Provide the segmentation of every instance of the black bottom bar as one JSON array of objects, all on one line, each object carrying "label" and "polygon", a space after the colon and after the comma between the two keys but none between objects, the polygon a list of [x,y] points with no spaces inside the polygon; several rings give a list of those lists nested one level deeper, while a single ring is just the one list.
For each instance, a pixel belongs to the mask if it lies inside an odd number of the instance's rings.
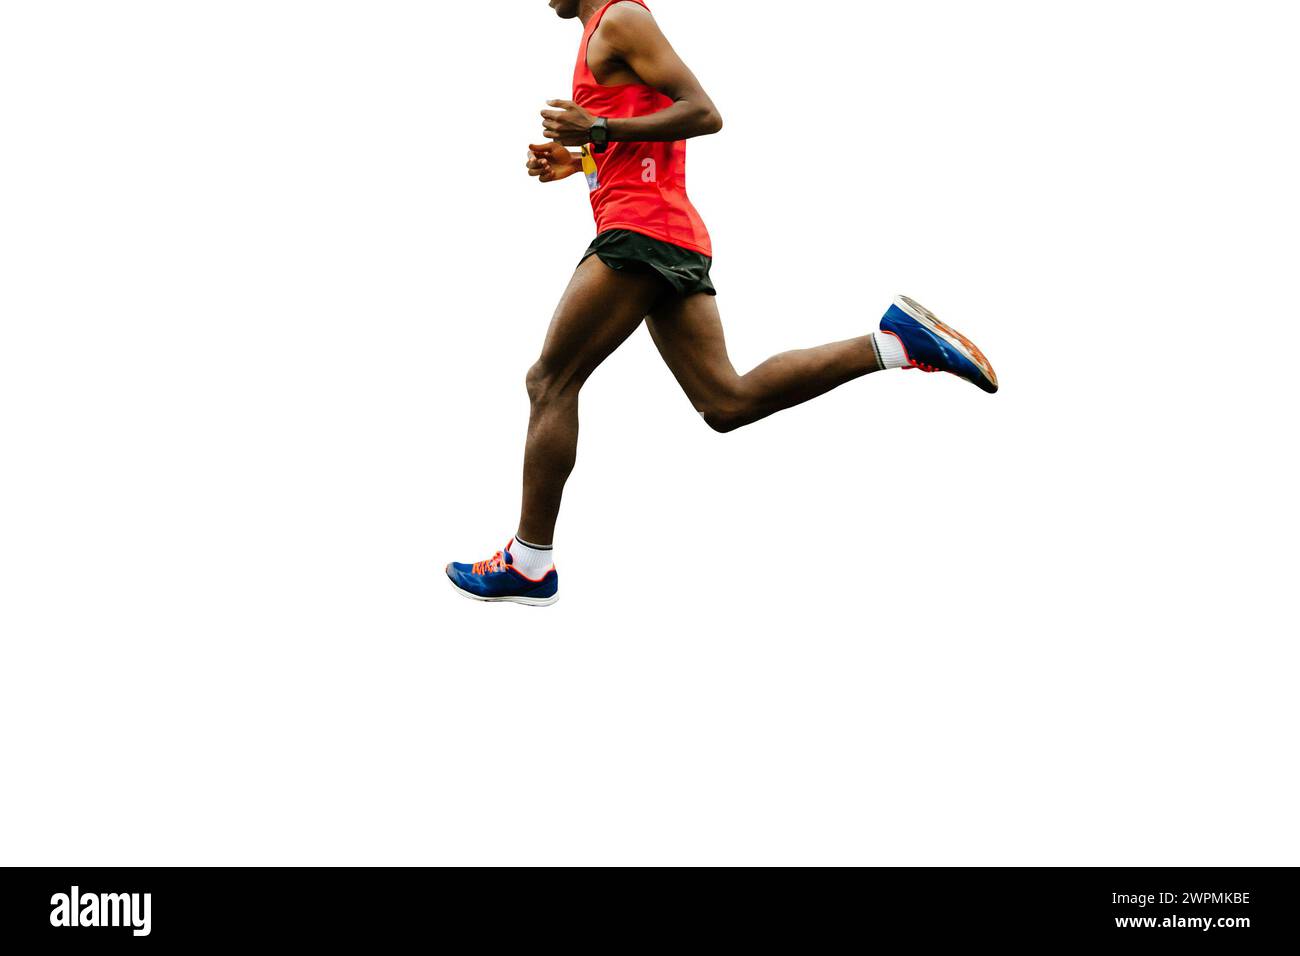
[{"label": "black bottom bar", "polygon": [[6,869],[0,907],[3,939],[41,945],[132,946],[275,942],[365,945],[368,949],[416,940],[451,941],[468,932],[471,941],[488,945],[522,937],[536,944],[592,943],[604,946],[732,944],[747,939],[806,948],[905,939],[916,945],[935,942],[1203,946],[1234,949],[1292,944],[1300,928],[1295,869],[844,869],[819,871],[643,872],[627,870],[595,877],[584,871],[500,873],[422,869]]}]

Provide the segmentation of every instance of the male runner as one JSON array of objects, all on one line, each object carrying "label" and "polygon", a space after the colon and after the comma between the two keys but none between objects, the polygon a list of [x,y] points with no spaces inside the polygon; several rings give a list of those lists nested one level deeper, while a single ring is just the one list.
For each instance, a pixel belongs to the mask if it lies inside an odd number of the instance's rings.
[{"label": "male runner", "polygon": [[572,100],[551,100],[542,112],[544,144],[529,146],[528,174],[547,184],[584,172],[598,231],[554,313],[540,357],[526,375],[531,411],[525,453],[521,518],[515,536],[494,557],[472,564],[450,563],[445,571],[458,592],[478,600],[550,605],[559,598],[552,544],[563,488],[576,459],[579,392],[587,378],[644,320],[663,359],[706,422],[720,433],[730,431],[815,397],[863,375],[892,367],[951,372],[992,393],[999,387],[993,368],[974,344],[910,298],[896,298],[873,334],[774,356],[746,374],[738,374],[729,360],[710,273],[712,249],[704,223],[686,196],[684,140],[717,132],[723,127],[718,109],[667,41],[643,0],[548,0],[561,19],[579,19],[584,29],[573,80]]}]

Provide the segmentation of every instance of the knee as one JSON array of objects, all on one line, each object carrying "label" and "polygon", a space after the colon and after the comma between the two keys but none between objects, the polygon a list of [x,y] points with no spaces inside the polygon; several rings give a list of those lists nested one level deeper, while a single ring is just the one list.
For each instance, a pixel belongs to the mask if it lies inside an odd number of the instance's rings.
[{"label": "knee", "polygon": [[716,432],[725,434],[741,427],[745,422],[744,418],[734,413],[711,411],[702,413],[705,423]]},{"label": "knee", "polygon": [[539,360],[527,371],[525,383],[530,402],[534,406],[553,404],[571,390],[571,383],[567,377],[562,375],[554,366],[544,358]]},{"label": "knee", "polygon": [[543,362],[539,361],[528,369],[525,380],[526,390],[531,403],[536,404],[543,399],[549,387],[551,377],[546,366]]},{"label": "knee", "polygon": [[708,426],[718,433],[728,433],[739,428],[753,420],[752,411],[754,402],[742,376],[731,376],[730,378],[714,382],[706,395],[696,397],[696,407]]},{"label": "knee", "polygon": [[749,422],[749,407],[743,396],[737,393],[713,398],[699,408],[700,413],[707,425],[718,433],[726,433],[736,430]]}]

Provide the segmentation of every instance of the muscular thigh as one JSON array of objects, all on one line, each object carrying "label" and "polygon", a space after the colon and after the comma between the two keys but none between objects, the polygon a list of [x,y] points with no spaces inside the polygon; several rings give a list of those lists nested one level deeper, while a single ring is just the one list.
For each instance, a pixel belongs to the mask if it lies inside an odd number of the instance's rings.
[{"label": "muscular thigh", "polygon": [[692,403],[700,410],[731,395],[740,379],[729,358],[716,298],[707,294],[668,298],[654,310],[648,320],[648,328],[659,352]]},{"label": "muscular thigh", "polygon": [[548,377],[561,386],[579,384],[634,331],[663,295],[665,288],[663,281],[651,275],[617,271],[610,268],[593,255],[579,265],[558,305],[548,330],[539,362]]}]

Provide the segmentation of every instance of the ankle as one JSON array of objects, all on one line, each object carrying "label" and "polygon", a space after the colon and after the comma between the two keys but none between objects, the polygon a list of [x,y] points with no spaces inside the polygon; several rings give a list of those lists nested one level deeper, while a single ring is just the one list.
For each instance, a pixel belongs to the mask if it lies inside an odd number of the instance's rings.
[{"label": "ankle", "polygon": [[876,331],[872,337],[881,369],[902,368],[910,364],[907,360],[906,353],[898,336],[888,332]]},{"label": "ankle", "polygon": [[508,547],[514,567],[522,574],[531,579],[540,579],[554,567],[554,553],[553,546],[549,544],[543,545],[533,543],[516,536]]}]

